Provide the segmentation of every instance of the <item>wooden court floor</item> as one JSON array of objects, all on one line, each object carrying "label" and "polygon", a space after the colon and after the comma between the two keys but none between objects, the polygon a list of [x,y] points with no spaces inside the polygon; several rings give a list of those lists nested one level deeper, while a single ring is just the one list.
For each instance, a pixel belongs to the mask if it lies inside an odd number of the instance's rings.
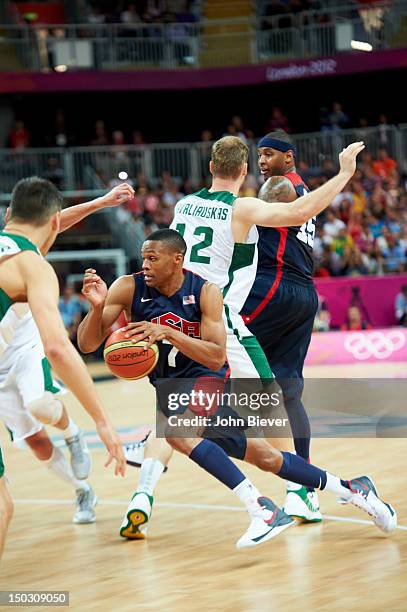
[{"label": "wooden court floor", "polygon": [[[237,551],[234,544],[248,526],[248,519],[232,493],[182,456],[174,456],[169,470],[160,481],[148,539],[144,541],[123,541],[117,533],[129,499],[137,483],[138,470],[129,467],[125,478],[116,477],[103,467],[105,453],[100,447],[92,450],[94,465],[90,480],[98,495],[97,522],[91,525],[75,525],[71,522],[74,509],[72,490],[46,471],[28,451],[13,447],[2,427],[0,437],[15,507],[0,573],[0,590],[69,590],[71,610],[120,611],[143,610],[177,611],[276,612],[316,610],[407,611],[407,498],[406,477],[407,439],[315,439],[312,445],[312,458],[315,463],[346,478],[367,474],[373,477],[382,497],[394,505],[398,513],[400,528],[388,538],[367,521],[368,516],[352,507],[340,507],[330,493],[320,493],[321,508],[326,517],[322,524],[296,526],[264,545],[247,551]],[[153,423],[153,392],[146,381],[129,382],[115,381],[98,382],[98,388],[116,426],[123,429]],[[284,498],[283,482],[250,466],[244,466],[244,470],[262,492],[281,504]],[[86,431],[93,431],[92,422],[71,396],[66,401],[71,413]],[[333,376],[350,375],[342,369],[324,367],[307,372],[312,375]],[[357,376],[374,376],[375,370],[364,367],[351,372]],[[387,366],[384,376],[394,374],[391,366]]]}]

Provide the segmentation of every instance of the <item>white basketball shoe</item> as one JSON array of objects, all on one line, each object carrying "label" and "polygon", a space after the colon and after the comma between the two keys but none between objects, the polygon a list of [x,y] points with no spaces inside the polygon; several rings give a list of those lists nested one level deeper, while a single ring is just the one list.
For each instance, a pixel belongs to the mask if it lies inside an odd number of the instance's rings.
[{"label": "white basketball shoe", "polygon": [[253,516],[248,529],[238,541],[236,547],[240,549],[257,546],[275,537],[289,527],[293,526],[295,522],[292,518],[286,515],[285,512],[276,506],[273,501],[266,497],[258,497],[259,511]]},{"label": "white basketball shoe", "polygon": [[285,513],[293,518],[305,523],[314,523],[322,521],[322,516],[320,510],[318,497],[316,491],[308,491],[306,487],[293,484],[287,482],[287,493],[283,508]]}]

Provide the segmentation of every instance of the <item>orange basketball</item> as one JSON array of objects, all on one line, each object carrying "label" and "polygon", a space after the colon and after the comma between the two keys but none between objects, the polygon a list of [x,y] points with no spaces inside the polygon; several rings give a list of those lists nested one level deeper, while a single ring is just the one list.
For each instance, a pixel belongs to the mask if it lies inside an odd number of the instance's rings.
[{"label": "orange basketball", "polygon": [[134,343],[129,338],[125,338],[123,329],[121,328],[113,332],[106,341],[104,351],[104,360],[110,371],[117,377],[128,380],[136,380],[145,376],[153,370],[157,363],[159,355],[159,350],[156,344],[146,349],[147,342],[145,340]]}]

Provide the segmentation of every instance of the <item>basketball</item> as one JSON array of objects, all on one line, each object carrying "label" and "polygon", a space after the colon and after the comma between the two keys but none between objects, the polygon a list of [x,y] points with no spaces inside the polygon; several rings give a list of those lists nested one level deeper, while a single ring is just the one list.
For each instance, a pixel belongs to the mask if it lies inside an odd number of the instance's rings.
[{"label": "basketball", "polygon": [[117,377],[127,380],[136,380],[142,378],[147,375],[153,370],[157,363],[159,355],[158,345],[154,344],[150,347],[146,349],[147,341],[143,340],[136,343],[125,337],[125,331],[121,328],[113,332],[106,341],[104,351],[104,360],[110,371]]}]

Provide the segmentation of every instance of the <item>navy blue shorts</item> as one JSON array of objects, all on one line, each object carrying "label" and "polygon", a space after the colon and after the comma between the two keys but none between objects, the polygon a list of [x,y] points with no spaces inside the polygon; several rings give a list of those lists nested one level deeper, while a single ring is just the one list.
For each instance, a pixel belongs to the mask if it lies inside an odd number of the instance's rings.
[{"label": "navy blue shorts", "polygon": [[[313,285],[305,285],[290,282],[282,281],[271,300],[253,321],[248,324],[249,329],[257,338],[265,353],[270,366],[277,379],[286,378],[302,378],[302,374],[304,362],[311,338],[314,320],[317,311],[318,303],[317,294]],[[268,292],[265,288],[264,295]]]},{"label": "navy blue shorts", "polygon": [[203,437],[209,439],[224,450],[227,455],[234,458],[239,459],[243,461],[245,456],[247,447],[247,439],[244,431],[237,431],[233,436],[225,437],[213,437],[213,432],[209,433],[206,437],[204,431]]}]

